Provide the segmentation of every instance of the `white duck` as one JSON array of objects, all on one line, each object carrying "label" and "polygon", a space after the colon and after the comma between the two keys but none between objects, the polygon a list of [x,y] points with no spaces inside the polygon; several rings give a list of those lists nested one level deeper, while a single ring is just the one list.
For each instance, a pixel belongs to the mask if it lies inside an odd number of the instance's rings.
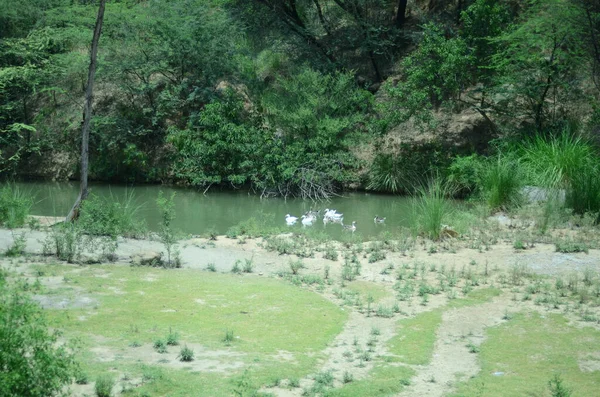
[{"label": "white duck", "polygon": [[298,219],[297,217],[293,216],[289,215],[291,214],[286,214],[285,221],[286,219],[286,224],[289,226],[295,225]]},{"label": "white duck", "polygon": [[316,218],[315,218],[311,216],[302,215],[302,219],[301,221],[304,227],[305,226],[312,226]]}]

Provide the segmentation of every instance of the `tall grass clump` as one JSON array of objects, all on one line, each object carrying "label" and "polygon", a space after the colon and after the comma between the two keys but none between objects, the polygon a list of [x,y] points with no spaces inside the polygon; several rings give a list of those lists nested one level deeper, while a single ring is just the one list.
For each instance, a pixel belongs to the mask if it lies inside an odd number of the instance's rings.
[{"label": "tall grass clump", "polygon": [[551,137],[537,136],[523,146],[523,158],[528,168],[532,182],[547,189],[556,196],[562,189],[565,193],[565,205],[578,214],[600,211],[600,162],[597,149],[589,142],[579,135],[565,130],[559,135]]},{"label": "tall grass clump", "polygon": [[145,233],[146,227],[143,221],[139,219],[139,212],[143,205],[138,204],[133,190],[128,190],[122,198],[116,197],[111,193],[109,197],[101,197],[93,195],[83,202],[79,222],[85,232],[91,235],[105,236],[118,237],[116,236],[137,237],[142,237]]},{"label": "tall grass clump", "polygon": [[521,189],[524,183],[521,162],[512,156],[500,154],[495,157],[489,159],[482,169],[481,174],[481,184],[480,189],[482,195],[490,209],[501,209],[510,207],[518,204],[521,198]]},{"label": "tall grass clump", "polygon": [[414,204],[416,226],[419,232],[434,240],[439,240],[442,232],[442,227],[452,209],[451,204],[448,198],[452,196],[453,190],[452,186],[444,181],[439,177],[430,181],[429,186],[418,189],[417,197]]},{"label": "tall grass clump", "polygon": [[0,225],[10,228],[15,228],[23,226],[33,204],[33,197],[20,189],[15,185],[6,184],[0,190]]}]

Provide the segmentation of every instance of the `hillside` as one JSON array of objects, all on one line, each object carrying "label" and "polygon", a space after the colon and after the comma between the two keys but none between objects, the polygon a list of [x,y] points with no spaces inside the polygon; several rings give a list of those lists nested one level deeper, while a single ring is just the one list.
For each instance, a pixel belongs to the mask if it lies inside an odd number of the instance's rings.
[{"label": "hillside", "polygon": [[[536,135],[549,137],[568,130],[595,139],[600,121],[598,79],[600,60],[600,2],[596,0],[548,0],[521,2],[509,0],[441,1],[365,0],[113,0],[108,2],[101,39],[92,125],[90,177],[94,180],[183,184],[199,188],[245,186],[265,195],[322,197],[347,187],[404,193],[433,174],[445,174],[456,156],[477,153],[489,155],[503,145],[510,145]],[[80,128],[91,38],[98,4],[85,0],[24,0],[18,8],[8,0],[0,1],[0,174],[6,178],[68,179],[77,177]],[[401,181],[393,185],[377,182],[391,179]]]}]

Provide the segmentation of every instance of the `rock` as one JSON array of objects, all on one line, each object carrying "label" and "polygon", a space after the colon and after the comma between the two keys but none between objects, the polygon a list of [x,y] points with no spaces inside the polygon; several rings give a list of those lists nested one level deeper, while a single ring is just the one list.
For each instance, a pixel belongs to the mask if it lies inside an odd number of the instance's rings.
[{"label": "rock", "polygon": [[162,265],[162,252],[152,251],[145,251],[131,255],[130,260],[131,263],[136,266],[152,266],[154,267]]},{"label": "rock", "polygon": [[446,225],[442,225],[441,237],[444,238],[446,237],[455,238],[459,237],[459,233],[451,228],[450,226]]},{"label": "rock", "polygon": [[533,186],[524,186],[521,191],[522,194],[527,202],[533,203],[542,202],[546,202],[549,198],[556,197],[558,200],[559,204],[564,204],[566,196],[566,191],[563,189],[556,189],[556,190]]}]

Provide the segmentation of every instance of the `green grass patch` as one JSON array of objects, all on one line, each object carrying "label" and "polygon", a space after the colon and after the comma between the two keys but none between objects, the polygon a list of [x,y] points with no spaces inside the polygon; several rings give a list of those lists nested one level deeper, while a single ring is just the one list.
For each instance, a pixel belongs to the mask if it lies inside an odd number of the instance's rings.
[{"label": "green grass patch", "polygon": [[328,397],[369,397],[373,396],[384,397],[394,395],[402,391],[406,384],[409,384],[411,378],[415,375],[415,371],[410,368],[402,366],[396,366],[388,364],[378,364],[370,373],[368,379],[351,382],[338,389],[328,391],[325,395]]},{"label": "green grass patch", "polygon": [[392,297],[392,293],[383,286],[365,281],[361,281],[356,280],[346,283],[346,288],[350,291],[358,293],[362,297],[366,299],[369,295],[372,297],[374,303],[378,302],[386,298]]},{"label": "green grass patch", "polygon": [[[194,373],[157,366],[155,370],[162,374],[159,380],[144,385],[142,389],[151,395],[190,396],[234,395],[236,387],[246,388],[245,395],[268,383],[275,376],[282,379],[294,377],[300,378],[313,371],[321,352],[342,329],[347,313],[317,294],[275,279],[244,277],[185,269],[176,271],[154,268],[113,266],[91,267],[74,267],[66,265],[37,266],[43,277],[53,276],[64,277],[68,282],[59,289],[48,290],[47,294],[71,297],[79,295],[92,298],[98,302],[91,307],[47,311],[54,327],[61,329],[68,338],[76,337],[80,340],[81,350],[79,357],[85,371],[92,378],[114,367],[134,377],[143,375],[139,363],[124,359],[106,363],[99,362],[90,349],[98,344],[98,339],[102,340],[102,345],[117,352],[132,349],[131,342],[135,341],[144,346],[152,346],[156,340],[176,332],[180,345],[198,343],[209,349],[222,350],[226,349],[239,353],[232,360],[243,362],[245,368],[221,373]],[[282,362],[277,356],[282,350],[294,355],[294,360]],[[227,331],[234,331],[234,341],[228,345],[222,341]],[[168,352],[177,352],[181,348],[171,347]]]},{"label": "green grass patch", "polygon": [[473,290],[464,298],[452,300],[447,306],[431,311],[422,313],[412,318],[399,320],[398,323],[398,332],[389,342],[390,353],[394,354],[399,362],[415,365],[424,365],[430,362],[435,343],[437,330],[442,322],[442,315],[444,311],[450,308],[458,308],[480,304],[488,301],[501,294],[501,290],[493,288]]},{"label": "green grass patch", "polygon": [[[552,314],[541,315],[534,313],[515,315],[509,322],[487,330],[488,337],[480,347],[479,359],[482,369],[477,376],[459,385],[458,390],[451,396],[458,397],[479,396],[483,384],[486,396],[509,396],[548,395],[548,383],[556,373],[560,375],[566,386],[572,389],[574,396],[589,396],[596,395],[600,387],[599,377],[596,371],[582,372],[579,366],[580,362],[588,360],[598,362],[598,357],[593,355],[600,344],[600,332],[590,327],[578,328],[569,325],[567,319],[560,315]],[[502,377],[493,375],[502,371]]]}]

